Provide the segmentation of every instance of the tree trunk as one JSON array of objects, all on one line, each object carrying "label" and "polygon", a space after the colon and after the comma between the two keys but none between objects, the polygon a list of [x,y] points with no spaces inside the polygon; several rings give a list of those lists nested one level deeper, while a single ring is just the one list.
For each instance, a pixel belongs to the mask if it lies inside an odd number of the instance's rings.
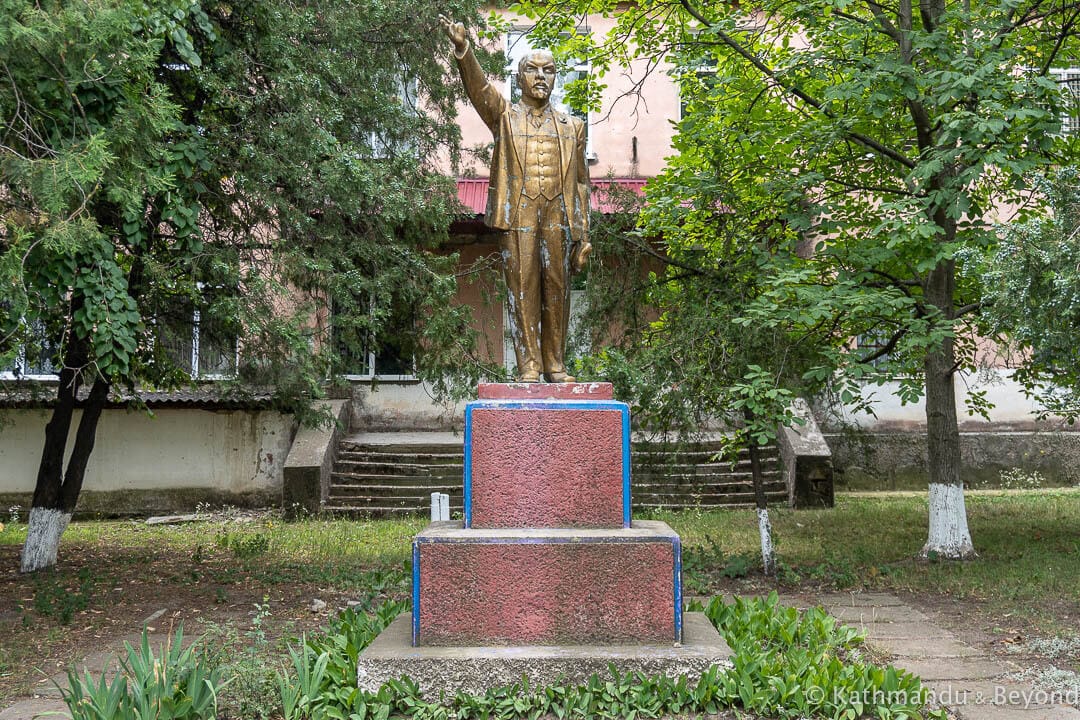
[{"label": "tree trunk", "polygon": [[[763,482],[763,476],[761,468],[759,447],[748,432],[747,441],[757,513],[764,575],[772,575],[775,569],[775,559],[771,534],[771,528]],[[745,411],[745,416],[748,425],[754,415],[749,411]]]},{"label": "tree trunk", "polygon": [[[946,338],[940,347],[927,353],[925,364],[926,409],[929,476],[929,528],[928,539],[920,554],[924,557],[962,559],[974,557],[975,553],[968,528],[960,468],[960,451],[954,387],[955,370],[954,343],[953,338]],[[930,273],[926,291],[926,300],[951,318],[953,313],[953,288],[956,268],[952,261],[944,261]]]},{"label": "tree trunk", "polygon": [[45,430],[45,440],[28,521],[28,531],[21,558],[20,572],[34,572],[56,564],[60,537],[69,523],[79,497],[89,458],[94,446],[97,425],[111,386],[102,377],[95,380],[82,413],[66,473],[63,464],[79,388],[82,383],[82,367],[85,363],[86,355],[82,341],[72,339],[60,378],[57,399],[52,416]]}]

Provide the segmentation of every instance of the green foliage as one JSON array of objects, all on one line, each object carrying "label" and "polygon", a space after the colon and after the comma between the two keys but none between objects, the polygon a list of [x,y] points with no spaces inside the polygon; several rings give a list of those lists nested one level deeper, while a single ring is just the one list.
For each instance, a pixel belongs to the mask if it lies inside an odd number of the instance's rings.
[{"label": "green foliage", "polygon": [[270,615],[268,603],[255,604],[251,617],[251,627],[242,634],[232,622],[223,624],[209,623],[198,647],[197,662],[228,680],[218,693],[218,708],[223,717],[265,720],[280,716],[280,700],[277,681],[280,664],[280,654],[285,648],[269,641],[264,627]]},{"label": "green foliage", "polygon": [[760,560],[749,554],[728,554],[721,545],[710,535],[706,535],[704,544],[684,546],[682,554],[682,573],[684,588],[688,593],[703,594],[708,592],[712,582],[716,577],[733,579],[745,577],[754,569],[760,565]]},{"label": "green foliage", "polygon": [[[667,0],[616,7],[610,0],[524,0],[511,8],[535,21],[534,41],[589,57],[599,76],[648,60],[673,59],[684,105],[667,168],[648,185],[637,237],[658,243],[665,259],[644,296],[661,314],[635,329],[641,363],[622,348],[603,367],[630,361],[659,388],[673,387],[684,405],[729,411],[738,402],[763,418],[759,437],[775,426],[782,393],[826,392],[851,407],[869,409],[862,385],[897,381],[902,402],[914,402],[925,394],[935,440],[957,437],[951,396],[955,375],[977,369],[977,317],[987,291],[983,259],[999,242],[988,221],[996,207],[1018,207],[1025,216],[1045,215],[1047,198],[1031,191],[1030,174],[1077,156],[1080,140],[1060,133],[1067,99],[1048,71],[1071,63],[1080,51],[1072,1],[1047,11],[1039,0],[947,0],[920,6],[919,13],[864,0],[766,0],[749,9],[739,4]],[[947,461],[931,452],[930,482],[959,485],[957,446],[931,443],[927,447],[951,447]],[[590,12],[612,17],[612,28],[605,36],[572,32]],[[975,395],[970,412],[986,413],[986,395]]]},{"label": "green foliage", "polygon": [[89,568],[83,568],[79,571],[77,587],[72,588],[66,587],[56,573],[47,573],[35,577],[33,601],[33,609],[43,617],[56,617],[63,626],[71,623],[76,612],[87,610],[93,595],[96,582],[94,575]]},{"label": "green foliage", "polygon": [[225,531],[218,534],[216,540],[217,547],[230,549],[236,558],[242,560],[248,560],[265,555],[270,547],[270,535],[263,533],[233,533]]},{"label": "green foliage", "polygon": [[986,265],[985,333],[1000,336],[1018,369],[1013,375],[1040,401],[1047,412],[1063,416],[1071,423],[1080,415],[1080,354],[1076,328],[1080,326],[1080,187],[1080,168],[1071,166],[1058,169],[1037,180],[1036,189],[1048,199],[1053,211],[1052,216],[1004,225],[999,228],[1000,244]]},{"label": "green foliage", "polygon": [[74,720],[135,720],[141,718],[154,718],[158,720],[198,720],[216,717],[218,692],[223,683],[217,671],[208,671],[197,659],[195,647],[183,647],[183,634],[181,626],[158,656],[151,648],[145,628],[138,648],[125,643],[127,654],[121,661],[121,672],[108,682],[103,674],[96,682],[88,671],[82,678],[73,669],[68,671],[69,688],[59,688]]},{"label": "green foliage", "polygon": [[226,389],[242,397],[251,382],[273,391],[277,404],[315,422],[305,401],[320,394],[330,372],[370,348],[376,336],[393,343],[394,312],[406,313],[410,323],[397,331],[417,347],[417,373],[447,395],[454,375],[478,376],[484,369],[473,356],[468,310],[453,306],[455,257],[436,250],[457,207],[453,182],[436,172],[435,157],[459,158],[454,110],[458,86],[435,58],[444,52],[437,11],[475,18],[475,2],[460,0],[436,8],[398,0],[360,6],[344,0],[312,6],[245,0],[225,4],[186,0],[50,2],[3,0],[0,63],[7,80],[0,89],[0,117],[5,118],[0,157],[3,181],[0,203],[0,358],[6,368],[22,347],[80,374],[87,386],[96,378],[136,391],[147,384],[168,389],[195,379],[183,352],[198,311],[203,346],[242,344],[238,381]]},{"label": "green foliage", "polygon": [[783,718],[806,717],[853,719],[866,715],[882,718],[946,717],[943,711],[923,715],[926,694],[916,676],[892,667],[877,667],[862,660],[859,651],[862,639],[854,629],[840,625],[819,607],[802,612],[781,606],[774,592],[768,598],[736,599],[734,603],[725,604],[722,598],[714,598],[703,610],[724,636],[734,652],[732,669],[727,673],[733,678],[739,703],[746,709]]},{"label": "green foliage", "polygon": [[369,616],[348,610],[338,616],[326,631],[290,650],[292,672],[280,677],[284,719],[345,718],[356,720],[394,716],[421,718],[509,718],[553,716],[557,718],[626,718],[705,713],[714,714],[733,706],[779,718],[818,717],[852,720],[865,714],[884,719],[946,718],[942,713],[924,713],[925,694],[917,678],[894,668],[878,668],[860,660],[861,638],[855,630],[839,625],[820,608],[802,612],[780,606],[775,593],[766,599],[739,600],[728,606],[718,597],[703,609],[735,652],[732,669],[713,667],[697,678],[648,677],[638,673],[621,674],[612,666],[607,677],[594,675],[583,685],[533,688],[525,681],[475,696],[460,693],[452,698],[425,698],[419,685],[406,677],[388,682],[375,693],[359,691],[354,685],[357,654],[406,606],[388,603]]},{"label": "green foliage", "polygon": [[403,602],[387,602],[377,608],[373,614],[362,613],[349,608],[338,615],[324,633],[304,638],[298,647],[289,650],[293,674],[280,675],[279,682],[285,720],[296,720],[327,717],[348,718],[386,717],[390,707],[379,708],[379,703],[357,688],[356,675],[359,653],[408,606]]}]

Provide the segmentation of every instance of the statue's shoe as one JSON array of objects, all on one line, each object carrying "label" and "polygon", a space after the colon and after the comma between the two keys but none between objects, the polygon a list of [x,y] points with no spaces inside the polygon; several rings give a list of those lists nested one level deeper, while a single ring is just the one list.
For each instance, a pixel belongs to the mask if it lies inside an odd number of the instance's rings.
[{"label": "statue's shoe", "polygon": [[576,379],[565,372],[553,372],[544,374],[549,383],[571,383],[576,382]]},{"label": "statue's shoe", "polygon": [[536,383],[540,382],[540,374],[535,371],[525,371],[515,378],[515,381],[521,383]]}]

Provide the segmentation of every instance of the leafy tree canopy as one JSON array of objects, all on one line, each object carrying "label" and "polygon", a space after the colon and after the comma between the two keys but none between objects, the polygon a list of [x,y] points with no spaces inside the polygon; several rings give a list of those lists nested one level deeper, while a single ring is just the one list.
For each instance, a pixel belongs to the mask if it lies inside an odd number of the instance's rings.
[{"label": "leafy tree canopy", "polygon": [[1070,165],[1042,178],[1038,189],[1051,203],[1053,215],[1001,226],[1001,240],[985,267],[986,291],[983,333],[999,338],[1017,369],[1014,374],[1047,411],[1073,422],[1080,414],[1080,344],[1076,341],[1080,320],[1080,170]]},{"label": "leafy tree canopy", "polygon": [[[744,244],[738,251],[756,256],[755,290],[728,322],[761,338],[777,331],[816,350],[800,379],[810,386],[838,382],[840,399],[861,404],[863,382],[899,379],[904,402],[925,397],[930,487],[954,488],[932,496],[928,552],[952,558],[972,553],[961,502],[946,501],[962,486],[954,385],[958,373],[978,366],[975,330],[986,293],[981,260],[996,247],[995,214],[1016,207],[1029,216],[1045,212],[1046,198],[1031,189],[1032,174],[1075,157],[1079,139],[1061,134],[1066,97],[1050,71],[1076,59],[1080,4],[1039,0],[795,0],[764,0],[751,6],[690,0],[653,0],[625,5],[609,0],[524,1],[512,8],[535,21],[538,42],[555,44],[564,56],[589,57],[601,80],[577,85],[576,101],[595,105],[604,74],[640,60],[672,62],[686,102],[668,169],[651,185],[642,227],[661,232],[677,258],[689,238],[704,270],[725,256],[727,234],[719,230],[717,207],[728,206],[745,227],[781,226],[786,232],[772,234],[776,249],[764,254]],[[614,29],[605,37],[575,33],[578,20],[590,13],[614,17]],[[703,296],[680,292],[677,303],[704,314]],[[971,412],[986,412],[984,396],[973,392]],[[774,383],[781,383],[778,368],[760,360]]]},{"label": "leafy tree canopy", "polygon": [[[421,373],[441,379],[450,367],[469,366],[467,316],[447,301],[454,289],[451,259],[433,252],[457,206],[451,181],[435,172],[434,157],[456,158],[457,127],[452,123],[455,86],[440,63],[435,9],[397,1],[374,3],[201,2],[194,0],[47,2],[4,0],[0,5],[0,62],[5,80],[0,89],[0,216],[4,217],[0,240],[0,349],[8,366],[17,350],[44,335],[55,366],[75,368],[89,385],[95,378],[132,389],[145,382],[168,387],[188,379],[165,350],[162,333],[200,309],[202,322],[242,341],[242,378],[275,389],[281,402],[318,392],[342,343],[358,348],[402,305],[416,310],[422,340],[434,351],[418,355]],[[325,334],[328,310],[335,309],[342,340],[333,344]],[[475,7],[453,2],[450,11],[468,17]]]}]

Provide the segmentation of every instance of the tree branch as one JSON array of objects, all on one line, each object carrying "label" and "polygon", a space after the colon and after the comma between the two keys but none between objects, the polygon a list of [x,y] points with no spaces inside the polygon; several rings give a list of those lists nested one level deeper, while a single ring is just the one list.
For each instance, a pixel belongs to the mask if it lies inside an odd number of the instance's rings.
[{"label": "tree branch", "polygon": [[[682,5],[690,15],[712,30],[722,42],[737,53],[778,86],[817,110],[830,119],[837,120],[836,115],[827,109],[822,102],[811,96],[795,84],[781,79],[774,70],[760,60],[733,38],[710,22],[697,10],[691,6],[689,0],[680,0]],[[916,162],[904,154],[893,149],[870,137],[851,130],[844,130],[844,135],[859,144],[884,156],[909,169],[916,168]]]},{"label": "tree branch", "polygon": [[860,362],[865,363],[870,363],[885,356],[894,350],[899,341],[907,334],[907,329],[899,329],[884,345],[868,355],[860,358]]}]

